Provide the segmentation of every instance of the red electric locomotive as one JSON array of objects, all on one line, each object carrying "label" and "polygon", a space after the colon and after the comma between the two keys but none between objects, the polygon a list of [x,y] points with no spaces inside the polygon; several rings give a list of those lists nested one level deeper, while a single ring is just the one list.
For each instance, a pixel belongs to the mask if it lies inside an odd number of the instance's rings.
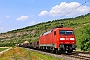
[{"label": "red electric locomotive", "polygon": [[73,50],[76,50],[76,41],[74,33],[72,28],[54,28],[54,29],[44,33],[40,35],[39,44],[39,48],[43,50],[49,50],[54,52],[55,53],[65,52],[66,53],[72,53]]}]

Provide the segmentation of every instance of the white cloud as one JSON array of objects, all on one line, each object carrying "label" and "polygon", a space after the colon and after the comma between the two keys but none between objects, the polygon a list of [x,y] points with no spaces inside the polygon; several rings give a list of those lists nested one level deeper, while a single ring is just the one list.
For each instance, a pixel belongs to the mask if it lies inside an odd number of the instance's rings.
[{"label": "white cloud", "polygon": [[[78,16],[78,15],[86,14],[86,13],[90,12],[90,7],[87,6],[82,6],[78,8],[77,7],[80,6],[81,4],[77,2],[70,2],[71,3],[61,2],[60,5],[57,5],[51,8],[51,10],[48,12],[47,11],[43,11],[39,14],[39,16],[44,16],[44,15],[48,15],[48,13],[49,13],[50,16],[56,17],[55,16],[63,16],[64,14],[66,16],[72,17],[72,16]],[[75,9],[76,7],[77,9]],[[72,10],[73,10],[73,11]],[[72,11],[72,12],[71,11]],[[69,13],[70,12],[70,13]],[[66,14],[66,15],[65,14]]]},{"label": "white cloud", "polygon": [[[57,5],[53,7],[52,8],[50,11],[50,15],[53,16],[62,16],[66,14],[66,16],[76,16],[84,14],[89,12],[90,8],[90,7],[86,6],[82,6],[78,8],[77,7],[81,5],[81,4],[77,2],[65,3],[67,2],[63,2],[59,5]],[[69,13],[70,11],[71,13]],[[77,8],[77,9],[76,10],[76,8]],[[73,12],[71,12],[71,11],[72,11]],[[67,13],[68,13],[68,14],[67,15]]]},{"label": "white cloud", "polygon": [[45,11],[43,11],[39,14],[37,15],[40,16],[44,16],[50,14],[48,12],[44,10]]},{"label": "white cloud", "polygon": [[16,19],[17,20],[25,20],[29,18],[29,16],[22,16]]},{"label": "white cloud", "polygon": [[11,16],[6,16],[6,18],[9,18]]}]

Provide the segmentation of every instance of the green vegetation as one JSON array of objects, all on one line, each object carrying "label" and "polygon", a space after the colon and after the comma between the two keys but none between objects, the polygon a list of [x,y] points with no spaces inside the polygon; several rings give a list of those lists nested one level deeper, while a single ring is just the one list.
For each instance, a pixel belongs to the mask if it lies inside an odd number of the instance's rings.
[{"label": "green vegetation", "polygon": [[[1,33],[0,36],[3,38],[0,38],[0,46],[14,46],[15,44],[22,43],[22,42],[27,40],[27,41],[31,42],[40,40],[39,39],[40,34],[41,34],[56,27],[57,26],[64,25],[64,27],[70,27],[74,29],[75,37],[76,35],[77,44],[77,48],[81,48],[81,50],[88,51],[90,51],[89,44],[90,46],[89,39],[87,36],[88,35],[89,36],[90,35],[89,32],[86,31],[89,29],[90,25],[90,13],[88,13],[88,14],[80,16],[73,18],[59,19],[51,21],[45,22],[30,26],[27,26],[27,27],[15,30],[9,31],[5,33]],[[84,40],[86,43],[83,44]],[[85,47],[83,50],[84,45]],[[86,26],[87,28],[88,29],[85,28]],[[82,33],[83,31],[83,35]]]},{"label": "green vegetation", "polygon": [[8,48],[0,48],[0,52],[7,49]]},{"label": "green vegetation", "polygon": [[49,56],[42,54],[34,52],[31,52],[32,57],[33,59],[31,60],[64,60],[60,58],[55,58],[51,56]]},{"label": "green vegetation", "polygon": [[90,51],[90,25],[88,25],[84,27],[85,28],[81,30],[81,36],[80,40],[81,44],[81,50],[86,51]]},{"label": "green vegetation", "polygon": [[49,56],[44,55],[39,53],[33,52],[30,51],[23,48],[15,47],[11,49],[3,54],[0,55],[0,60],[62,60],[60,59],[59,59]]}]

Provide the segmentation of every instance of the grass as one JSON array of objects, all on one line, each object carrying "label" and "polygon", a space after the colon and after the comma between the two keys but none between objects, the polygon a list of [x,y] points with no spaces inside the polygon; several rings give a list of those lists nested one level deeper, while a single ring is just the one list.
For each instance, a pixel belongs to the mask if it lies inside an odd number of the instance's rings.
[{"label": "grass", "polygon": [[30,51],[23,48],[15,47],[11,49],[3,54],[0,55],[0,60],[61,60],[63,59],[58,59],[53,57],[42,54],[35,52]]},{"label": "grass", "polygon": [[0,52],[7,49],[8,48],[0,48]]},{"label": "grass", "polygon": [[31,56],[32,54],[31,60],[63,60],[59,58],[55,58],[51,56],[46,55],[34,52],[31,52]]},{"label": "grass", "polygon": [[0,55],[0,60],[24,60],[28,57],[26,56],[30,56],[30,52],[22,48],[15,47],[11,49],[3,54]]}]

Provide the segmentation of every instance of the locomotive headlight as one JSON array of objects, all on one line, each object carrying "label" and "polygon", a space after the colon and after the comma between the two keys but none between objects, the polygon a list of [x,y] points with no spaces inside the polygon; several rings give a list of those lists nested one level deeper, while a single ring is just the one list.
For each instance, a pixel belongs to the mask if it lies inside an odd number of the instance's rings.
[{"label": "locomotive headlight", "polygon": [[65,40],[65,38],[60,38],[60,40]]},{"label": "locomotive headlight", "polygon": [[70,40],[76,40],[74,38],[70,38]]}]

